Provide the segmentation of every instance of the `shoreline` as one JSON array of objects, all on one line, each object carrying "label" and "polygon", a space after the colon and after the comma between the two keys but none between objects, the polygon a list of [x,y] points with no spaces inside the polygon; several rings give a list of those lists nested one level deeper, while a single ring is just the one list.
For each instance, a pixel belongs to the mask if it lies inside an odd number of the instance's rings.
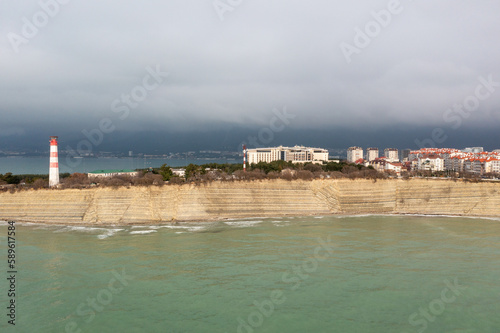
[{"label": "shoreline", "polygon": [[131,222],[126,224],[107,223],[97,224],[87,224],[83,223],[75,225],[76,224],[62,224],[58,222],[42,221],[44,222],[36,221],[14,220],[7,221],[9,220],[0,219],[0,225],[13,221],[23,226],[43,226],[64,227],[105,228],[128,227],[134,228],[149,227],[171,227],[196,224],[198,225],[222,222],[250,222],[255,220],[261,222],[261,220],[286,219],[287,218],[295,219],[302,218],[312,218],[321,219],[327,217],[345,218],[366,217],[411,217],[424,218],[428,217],[433,218],[449,218],[472,219],[495,221],[500,222],[500,216],[477,216],[457,215],[435,214],[405,214],[401,213],[387,214],[379,214],[375,213],[371,214],[342,214],[321,215],[295,216],[290,215],[284,216],[254,217],[249,217],[237,219],[229,218],[210,220],[186,221],[163,222],[158,224],[144,223],[139,224]]}]

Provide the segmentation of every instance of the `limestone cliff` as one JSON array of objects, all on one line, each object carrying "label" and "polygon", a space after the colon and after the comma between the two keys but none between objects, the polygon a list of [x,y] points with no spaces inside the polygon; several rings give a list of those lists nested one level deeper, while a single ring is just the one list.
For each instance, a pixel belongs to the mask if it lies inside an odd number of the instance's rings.
[{"label": "limestone cliff", "polygon": [[160,187],[100,188],[77,190],[37,190],[23,191],[12,194],[7,192],[0,193],[0,219],[52,223],[73,224],[77,223],[92,224],[124,224],[157,223],[175,221],[196,221],[229,218],[264,217],[291,215],[297,216],[339,214],[380,213],[442,214],[476,216],[500,216],[500,183],[465,183],[460,181],[442,180],[380,180],[376,182],[369,180],[341,180],[294,181],[274,180],[247,182],[217,182],[201,185],[175,185]]}]

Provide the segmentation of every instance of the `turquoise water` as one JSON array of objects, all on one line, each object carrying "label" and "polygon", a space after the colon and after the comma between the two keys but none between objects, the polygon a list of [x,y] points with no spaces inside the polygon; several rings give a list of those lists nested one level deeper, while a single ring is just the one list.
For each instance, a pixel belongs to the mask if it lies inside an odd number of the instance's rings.
[{"label": "turquoise water", "polygon": [[[237,220],[223,222],[181,224],[173,226],[92,228],[17,224],[17,316],[15,330],[8,324],[4,313],[1,317],[0,330],[22,332],[459,332],[500,332],[500,219],[477,219],[448,217],[388,216],[318,217]],[[0,228],[0,257],[7,258],[7,225],[3,222]],[[2,276],[0,306],[6,312],[7,279]],[[1,270],[7,272],[6,260],[1,259]]]}]

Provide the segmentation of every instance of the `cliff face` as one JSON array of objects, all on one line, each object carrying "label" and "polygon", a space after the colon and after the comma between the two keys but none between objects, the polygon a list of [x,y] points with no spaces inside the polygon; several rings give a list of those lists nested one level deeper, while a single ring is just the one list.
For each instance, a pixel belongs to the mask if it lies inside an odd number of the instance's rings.
[{"label": "cliff face", "polygon": [[286,181],[278,180],[255,182],[216,182],[204,185],[174,185],[161,187],[101,188],[78,190],[50,190],[24,191],[11,194],[7,192],[0,193],[0,219],[51,223],[120,224],[156,223],[174,221],[195,221],[228,218],[265,217],[288,215],[302,216],[313,215],[375,213],[442,214],[476,216],[500,216],[500,183],[467,183],[442,180],[386,180],[374,182],[370,180],[343,180]]}]

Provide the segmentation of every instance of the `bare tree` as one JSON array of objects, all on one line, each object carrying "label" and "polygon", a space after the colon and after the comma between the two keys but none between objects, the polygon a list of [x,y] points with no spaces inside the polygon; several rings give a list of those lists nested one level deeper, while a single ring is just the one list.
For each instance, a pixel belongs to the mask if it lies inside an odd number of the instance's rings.
[{"label": "bare tree", "polygon": [[31,186],[32,188],[36,190],[44,188],[48,188],[49,186],[49,182],[46,180],[42,179],[38,178],[40,179],[36,179]]},{"label": "bare tree", "polygon": [[319,172],[323,171],[323,168],[319,165],[311,163],[306,165],[305,165],[303,169],[312,172],[312,173]]},{"label": "bare tree", "polygon": [[82,188],[87,187],[91,184],[92,180],[86,175],[88,174],[78,173],[73,173],[69,177],[61,179],[61,184],[63,188]]},{"label": "bare tree", "polygon": [[313,173],[311,171],[307,170],[301,170],[297,172],[297,178],[303,180],[312,180],[313,178]]}]

